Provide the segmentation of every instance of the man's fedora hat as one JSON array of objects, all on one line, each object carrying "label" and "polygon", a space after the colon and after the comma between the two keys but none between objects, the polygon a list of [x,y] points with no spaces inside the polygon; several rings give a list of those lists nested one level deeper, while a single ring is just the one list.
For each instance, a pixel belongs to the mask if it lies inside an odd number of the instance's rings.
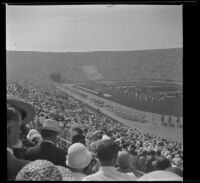
[{"label": "man's fedora hat", "polygon": [[36,113],[34,107],[30,104],[26,102],[22,99],[18,97],[14,96],[7,95],[7,104],[8,104],[13,107],[17,109],[20,113],[22,118],[22,122],[25,123],[27,123],[33,120],[35,116]]}]

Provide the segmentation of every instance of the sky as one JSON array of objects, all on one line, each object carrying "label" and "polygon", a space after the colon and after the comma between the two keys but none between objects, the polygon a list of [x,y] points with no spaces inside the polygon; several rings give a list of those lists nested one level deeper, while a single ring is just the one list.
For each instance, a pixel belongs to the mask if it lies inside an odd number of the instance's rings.
[{"label": "sky", "polygon": [[115,5],[111,6],[107,5],[71,5],[27,6],[6,5],[6,50],[33,51],[73,52],[102,51],[115,51],[138,50],[172,48],[182,47],[183,43],[182,16],[182,5]]}]

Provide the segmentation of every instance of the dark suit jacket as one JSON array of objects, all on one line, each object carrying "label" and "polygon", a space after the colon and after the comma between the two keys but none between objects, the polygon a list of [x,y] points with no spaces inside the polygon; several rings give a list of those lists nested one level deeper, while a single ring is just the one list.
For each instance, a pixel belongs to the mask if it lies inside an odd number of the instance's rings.
[{"label": "dark suit jacket", "polygon": [[30,162],[30,161],[19,159],[14,156],[14,155],[7,151],[7,179],[10,180],[15,180],[15,178],[18,173],[24,166]]},{"label": "dark suit jacket", "polygon": [[66,168],[66,163],[65,165],[66,159],[66,155],[67,153],[61,149],[57,148],[56,146],[49,142],[42,142],[41,144],[34,147],[32,147],[28,148],[25,154],[24,159],[33,161],[36,160],[41,159],[50,161],[56,165],[65,166]]}]

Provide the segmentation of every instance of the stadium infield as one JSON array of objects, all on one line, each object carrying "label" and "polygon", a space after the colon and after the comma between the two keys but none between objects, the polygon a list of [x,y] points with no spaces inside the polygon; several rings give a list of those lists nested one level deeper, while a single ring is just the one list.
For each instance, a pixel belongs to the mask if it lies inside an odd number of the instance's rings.
[{"label": "stadium infield", "polygon": [[81,97],[78,93],[75,94],[75,93],[69,90],[69,88],[73,89],[72,88],[71,86],[60,85],[56,87],[58,88],[72,96],[79,100],[83,102],[94,109],[99,109],[102,113],[111,118],[121,122],[132,128],[136,128],[144,132],[153,133],[151,134],[156,135],[166,139],[183,143],[183,129],[181,128],[174,128],[165,126],[165,127],[158,124],[149,122],[150,123],[143,123],[132,121],[125,119],[122,118],[116,115],[111,111],[103,107],[98,106],[89,100],[95,98],[105,102],[105,104],[108,104],[121,107],[122,105],[106,99],[87,92],[82,90],[80,90],[73,88],[77,92],[80,92],[85,94],[89,97],[85,98]]},{"label": "stadium infield", "polygon": [[[133,87],[144,88],[151,87],[158,91],[171,92],[166,90],[177,90],[179,92],[181,91],[181,87],[179,84],[168,82],[135,82],[129,83],[131,82],[127,83],[113,83],[109,85],[110,86],[106,88],[93,83],[91,84],[82,84],[76,85],[73,87],[77,87],[82,90],[92,94],[98,95],[98,92],[94,92],[100,90],[104,93],[111,95],[112,96],[106,99],[108,99],[117,103],[136,109],[152,113],[168,115],[177,116],[181,117],[183,114],[182,105],[183,107],[182,101],[182,97],[174,97],[168,98],[165,100],[161,102],[154,100],[154,102],[147,101],[136,99],[134,95],[124,95],[120,93],[116,89],[116,87]],[[106,98],[105,96],[101,96],[102,98]],[[171,91],[174,92],[176,91]]]}]

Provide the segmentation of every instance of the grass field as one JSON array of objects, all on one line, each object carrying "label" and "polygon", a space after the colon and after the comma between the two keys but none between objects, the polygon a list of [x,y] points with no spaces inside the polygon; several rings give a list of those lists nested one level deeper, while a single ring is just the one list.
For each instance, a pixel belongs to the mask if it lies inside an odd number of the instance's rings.
[{"label": "grass field", "polygon": [[83,84],[80,85],[81,87],[95,91],[98,91],[100,87],[102,92],[112,95],[108,99],[123,105],[136,109],[144,111],[153,113],[169,115],[176,116],[181,116],[183,115],[182,106],[183,105],[182,101],[182,97],[178,97],[168,98],[162,102],[156,101],[153,102],[141,100],[136,99],[134,95],[124,95],[114,90],[114,87],[118,86],[122,87],[127,86],[135,86],[140,88],[144,88],[148,86],[153,86],[157,91],[161,91],[166,90],[166,92],[171,89],[170,88],[170,87],[175,90],[179,91],[181,90],[181,86],[180,85],[175,83],[159,82],[151,82],[153,81],[147,82],[135,82],[123,83],[115,83],[111,84],[111,89],[107,89],[99,86],[97,83]]}]

